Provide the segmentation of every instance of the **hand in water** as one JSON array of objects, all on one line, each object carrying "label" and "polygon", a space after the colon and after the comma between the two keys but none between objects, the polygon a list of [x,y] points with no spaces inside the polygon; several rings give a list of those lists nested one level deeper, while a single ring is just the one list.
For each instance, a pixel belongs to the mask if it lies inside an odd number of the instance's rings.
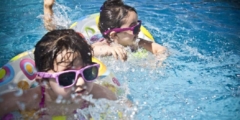
[{"label": "hand in water", "polygon": [[162,50],[156,54],[156,66],[161,66],[163,62],[169,55],[168,51],[166,49],[163,53]]},{"label": "hand in water", "polygon": [[109,52],[113,55],[115,59],[121,59],[122,61],[126,61],[127,59],[127,52],[124,48],[123,46],[115,44],[111,44],[113,45],[109,46]]},{"label": "hand in water", "polygon": [[48,6],[48,7],[53,5],[55,1],[56,0],[44,0],[44,6]]},{"label": "hand in water", "polygon": [[56,0],[44,0],[44,25],[47,30],[50,31],[55,29],[55,25],[52,23],[52,19],[53,13],[52,7],[55,1]]}]

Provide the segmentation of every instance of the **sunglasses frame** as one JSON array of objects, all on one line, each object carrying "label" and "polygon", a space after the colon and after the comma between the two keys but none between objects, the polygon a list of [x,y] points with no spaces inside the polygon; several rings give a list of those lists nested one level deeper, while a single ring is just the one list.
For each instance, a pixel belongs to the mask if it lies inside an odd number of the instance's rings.
[{"label": "sunglasses frame", "polygon": [[[82,77],[84,81],[88,82],[92,82],[98,77],[99,69],[100,65],[96,63],[95,63],[91,65],[89,65],[78,70],[68,70],[54,73],[42,72],[37,72],[37,75],[42,78],[54,78],[59,86],[63,87],[64,88],[68,88],[73,86],[76,82],[79,75],[81,75],[81,77]],[[70,85],[66,86],[63,86],[59,84],[59,76],[64,73],[68,73],[71,72],[75,72],[75,77],[74,82]],[[92,67],[97,67],[97,69],[98,69],[96,78],[95,78],[92,80],[86,80],[85,75],[84,77],[83,71],[89,68],[91,68]]]},{"label": "sunglasses frame", "polygon": [[139,31],[140,33],[141,21],[141,20],[136,21],[138,22],[138,24],[134,26],[127,28],[116,28],[109,30],[105,31],[104,34],[105,35],[106,35],[113,31],[117,32],[128,31],[126,30],[131,30],[133,33],[134,35],[134,29],[135,27],[139,27]]}]

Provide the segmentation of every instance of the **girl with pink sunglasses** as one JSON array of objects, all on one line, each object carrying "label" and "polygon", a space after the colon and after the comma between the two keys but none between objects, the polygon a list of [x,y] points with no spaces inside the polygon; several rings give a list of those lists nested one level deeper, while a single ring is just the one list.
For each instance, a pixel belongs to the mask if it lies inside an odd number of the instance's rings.
[{"label": "girl with pink sunglasses", "polygon": [[[140,31],[141,24],[141,20],[138,20],[138,17],[137,12],[133,7],[126,5],[121,1],[123,0],[106,0],[100,9],[100,17],[98,26],[103,38],[101,38],[96,42],[91,45],[93,49],[94,53],[94,56],[113,56],[117,59],[120,59],[124,61],[127,60],[127,51],[123,48],[128,46],[130,47],[132,51],[136,51],[139,47],[143,48],[152,53],[156,55],[162,56],[165,58],[159,58],[161,59],[165,59],[167,55],[167,51],[165,47],[160,45],[160,44],[140,38],[138,38],[138,35]],[[44,19],[45,27],[47,30],[51,30],[55,27],[51,21],[53,14],[52,7],[54,3],[54,0],[44,0]]]},{"label": "girl with pink sunglasses", "polygon": [[104,40],[94,43],[92,46],[95,53],[93,54],[96,56],[105,56],[112,55],[117,59],[125,60],[127,59],[127,55],[126,50],[122,48],[125,47],[130,46],[130,47],[132,51],[136,51],[138,47],[144,48],[145,49],[156,55],[163,54],[166,52],[166,48],[154,42],[145,40],[137,37],[140,31],[141,23],[141,22],[138,18],[137,12],[133,7],[126,5],[121,1],[123,0],[106,0],[100,9],[100,15],[99,22],[98,26],[102,35],[104,38]]},{"label": "girl with pink sunglasses", "polygon": [[[21,110],[25,110],[29,111],[33,110],[40,111],[36,118],[31,119],[36,119],[39,117],[46,119],[51,118],[51,116],[72,116],[75,110],[80,108],[84,108],[94,104],[81,98],[84,96],[92,95],[92,99],[100,99],[102,98],[110,100],[115,100],[117,99],[114,93],[107,88],[93,82],[97,78],[99,69],[99,64],[92,62],[92,48],[87,43],[84,38],[77,33],[73,30],[69,29],[62,30],[54,30],[44,35],[40,41],[36,44],[34,53],[35,63],[37,71],[37,80],[40,86],[33,88],[24,91],[22,95],[16,95],[16,91],[6,93],[0,96],[1,99],[0,104],[1,109],[0,112],[0,117],[7,113],[14,111]],[[25,107],[20,107],[22,103]]]}]

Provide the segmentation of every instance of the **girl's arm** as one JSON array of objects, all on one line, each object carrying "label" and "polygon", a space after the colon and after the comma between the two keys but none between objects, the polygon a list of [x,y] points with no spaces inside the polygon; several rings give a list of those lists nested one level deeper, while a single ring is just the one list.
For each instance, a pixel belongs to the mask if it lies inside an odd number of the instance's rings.
[{"label": "girl's arm", "polygon": [[123,61],[126,61],[127,59],[127,53],[125,49],[121,46],[116,44],[112,44],[110,45],[105,41],[98,41],[100,42],[96,42],[91,45],[91,46],[93,49],[93,55],[96,56],[112,56],[110,55],[114,56],[115,59],[119,59]]},{"label": "girl's arm", "polygon": [[111,54],[109,51],[109,47],[110,47],[106,41],[100,41],[96,42],[92,44],[91,45],[92,49],[93,47],[93,52],[94,56],[110,56]]},{"label": "girl's arm", "polygon": [[21,92],[17,91],[14,91],[10,92],[0,95],[0,118],[4,115],[11,112],[19,110],[30,110],[37,109],[39,107],[40,97],[40,90],[37,86],[37,88],[34,88],[23,91],[22,95]]},{"label": "girl's arm", "polygon": [[166,47],[160,45],[160,44],[150,41],[144,40],[145,39],[140,39],[139,44],[140,47],[142,47],[147,50],[151,52],[156,55],[165,54],[167,51]]},{"label": "girl's arm", "polygon": [[55,1],[56,0],[44,0],[44,25],[47,30],[50,31],[55,29],[55,26],[52,21],[53,13],[52,7]]},{"label": "girl's arm", "polygon": [[0,116],[2,117],[4,115],[13,111],[19,110],[18,104],[18,100],[20,103],[22,100],[21,101],[22,97],[20,96],[18,97],[14,94],[16,94],[16,91],[11,91],[13,92],[6,93],[0,96],[1,101],[0,102],[0,109],[1,107],[0,112]]}]

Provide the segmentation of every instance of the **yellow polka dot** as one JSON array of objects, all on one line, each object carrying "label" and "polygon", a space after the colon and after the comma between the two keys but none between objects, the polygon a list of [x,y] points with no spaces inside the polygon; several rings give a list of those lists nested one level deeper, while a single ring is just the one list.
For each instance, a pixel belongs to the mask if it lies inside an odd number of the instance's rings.
[{"label": "yellow polka dot", "polygon": [[0,69],[0,79],[3,79],[6,74],[6,71],[4,69]]},{"label": "yellow polka dot", "polygon": [[29,64],[27,64],[26,67],[26,71],[31,74],[32,72],[33,74],[33,70],[31,65]]},{"label": "yellow polka dot", "polygon": [[118,112],[118,115],[121,120],[123,117],[123,116],[122,112]]},{"label": "yellow polka dot", "polygon": [[53,115],[52,120],[66,120],[66,116],[54,116]]},{"label": "yellow polka dot", "polygon": [[18,87],[19,88],[23,90],[26,90],[30,88],[30,84],[29,86],[28,82],[24,81],[19,81],[17,85]]},{"label": "yellow polka dot", "polygon": [[32,118],[36,119],[39,119],[37,115],[33,115],[37,112],[34,110],[30,110],[28,111],[20,111],[21,114],[24,119],[25,120],[34,119]]}]

